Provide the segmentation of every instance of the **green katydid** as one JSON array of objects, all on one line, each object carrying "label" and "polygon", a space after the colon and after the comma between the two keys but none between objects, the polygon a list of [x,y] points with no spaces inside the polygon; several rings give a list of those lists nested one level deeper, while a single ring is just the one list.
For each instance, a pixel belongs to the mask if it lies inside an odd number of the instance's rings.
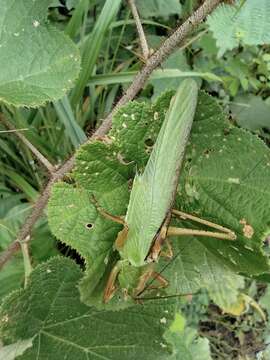
[{"label": "green katydid", "polygon": [[[183,80],[171,102],[157,139],[143,173],[135,176],[126,215],[124,218],[110,215],[97,206],[99,211],[105,216],[124,225],[123,229],[118,234],[114,247],[119,251],[120,259],[112,270],[105,289],[103,300],[107,303],[115,293],[117,281],[125,293],[135,297],[142,292],[148,280],[154,276],[161,286],[167,286],[167,281],[154,271],[154,264],[159,258],[163,244],[168,236],[176,236],[191,235],[215,237],[221,239],[233,240],[237,237],[232,231],[221,226],[182,212],[172,209],[177,187],[179,175],[191,129],[197,103],[198,88],[195,80]],[[183,219],[188,219],[215,228],[217,232],[170,227],[169,225],[172,214]]]}]

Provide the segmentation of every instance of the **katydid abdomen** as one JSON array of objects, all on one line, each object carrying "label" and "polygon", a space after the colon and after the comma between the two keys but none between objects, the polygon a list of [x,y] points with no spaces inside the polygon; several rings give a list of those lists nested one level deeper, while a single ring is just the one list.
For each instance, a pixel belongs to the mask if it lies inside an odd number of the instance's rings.
[{"label": "katydid abdomen", "polygon": [[145,169],[142,175],[137,174],[134,180],[127,212],[125,220],[128,228],[127,235],[122,247],[118,249],[123,260],[128,260],[132,266],[143,266],[152,244],[155,236],[158,232],[174,199],[175,192],[178,182],[179,172],[183,161],[185,150],[189,137],[196,108],[198,89],[195,81],[190,79],[183,81],[172,100],[159,134]]}]

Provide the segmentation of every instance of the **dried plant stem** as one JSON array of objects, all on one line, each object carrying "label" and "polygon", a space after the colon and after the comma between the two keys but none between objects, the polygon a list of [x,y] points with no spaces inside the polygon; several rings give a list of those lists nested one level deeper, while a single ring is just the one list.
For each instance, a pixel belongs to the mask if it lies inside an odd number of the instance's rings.
[{"label": "dried plant stem", "polygon": [[10,131],[14,132],[14,133],[29,149],[35,156],[42,165],[48,170],[50,174],[53,174],[55,169],[54,170],[54,166],[48,161],[46,157],[44,157],[34,145],[20,132],[15,129],[6,118],[3,117],[3,115],[0,115],[0,120],[9,130]]},{"label": "dried plant stem", "polygon": [[[167,38],[157,51],[148,59],[145,65],[140,72],[139,72],[126,92],[120,99],[111,112],[105,119],[99,128],[95,132],[88,141],[92,141],[97,137],[104,136],[109,130],[111,126],[113,116],[119,108],[134,98],[143,87],[151,74],[173,51],[177,49],[196,27],[205,19],[207,15],[211,13],[224,0],[207,0],[180,26],[179,26],[173,34]],[[20,249],[20,242],[27,239],[30,241],[30,235],[33,227],[38,219],[42,214],[43,210],[47,204],[52,186],[64,177],[66,173],[70,172],[74,166],[75,154],[70,159],[63,164],[59,169],[54,171],[52,176],[44,190],[37,200],[33,207],[32,215],[30,215],[21,229],[16,240],[0,255],[0,270],[11,257],[14,253]]]},{"label": "dried plant stem", "polygon": [[135,4],[135,0],[128,0],[129,5],[134,19],[136,24],[138,34],[142,51],[143,57],[145,61],[149,58],[150,53],[148,45],[140,19],[137,9],[136,5]]}]

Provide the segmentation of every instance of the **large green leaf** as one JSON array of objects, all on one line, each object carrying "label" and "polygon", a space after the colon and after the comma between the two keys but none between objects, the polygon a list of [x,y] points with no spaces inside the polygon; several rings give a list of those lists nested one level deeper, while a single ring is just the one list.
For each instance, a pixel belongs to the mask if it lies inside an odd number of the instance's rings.
[{"label": "large green leaf", "polygon": [[68,360],[81,359],[135,359],[139,356],[143,359],[167,359],[170,353],[163,335],[173,319],[178,306],[175,301],[169,301],[165,304],[157,301],[143,305],[138,304],[126,310],[116,312],[110,311],[104,311],[100,312],[81,303],[78,290],[76,286],[82,275],[80,269],[71,260],[57,257],[37,267],[31,274],[28,287],[24,290],[13,293],[3,302],[0,313],[0,330],[1,338],[5,345],[13,344],[20,340],[32,339],[32,347],[25,350],[24,354],[19,357],[20,360],[45,359],[55,360],[64,359]]},{"label": "large green leaf", "polygon": [[59,31],[47,22],[47,9],[52,0],[18,0],[14,1],[6,0],[0,0],[0,66],[1,70],[0,77],[0,100],[17,106],[37,106],[49,101],[61,98],[73,84],[78,74],[80,66],[80,58],[78,50],[71,40],[62,32]]},{"label": "large green leaf", "polygon": [[230,5],[222,4],[208,17],[208,24],[217,42],[217,46],[219,47],[219,56],[222,56],[227,50],[231,50],[236,47],[241,43],[248,45],[261,45],[270,43],[270,24],[268,20],[270,15],[270,2],[267,0],[247,0],[243,2],[238,0],[234,6]]},{"label": "large green leaf", "polygon": [[[168,293],[196,292],[200,286],[207,287],[211,292],[211,297],[221,304],[234,303],[238,289],[242,287],[242,279],[236,274],[241,273],[251,276],[269,272],[268,261],[261,248],[264,236],[270,228],[269,219],[270,212],[269,208],[270,194],[267,187],[270,180],[269,166],[270,162],[269,150],[259,138],[246,131],[232,127],[213,98],[202,92],[199,97],[190,143],[187,149],[186,161],[181,173],[175,207],[230,228],[237,233],[237,240],[233,242],[206,238],[179,238],[173,241],[174,253],[179,255],[170,265],[164,274],[172,286]],[[99,214],[91,201],[91,194],[94,194],[100,205],[114,215],[124,215],[128,203],[130,182],[136,170],[143,170],[150,153],[172,96],[171,92],[162,96],[153,104],[132,102],[118,111],[113,120],[113,127],[109,135],[102,140],[83,146],[78,152],[75,169],[72,175],[73,184],[60,183],[54,188],[49,206],[49,219],[52,230],[59,239],[77,250],[86,261],[86,273],[80,288],[83,301],[89,304],[100,305],[102,292],[113,261],[110,255],[119,227]],[[186,227],[194,227],[192,223],[178,221],[176,224]],[[226,299],[225,294],[231,291],[231,296]],[[88,223],[92,225],[89,230]]]}]

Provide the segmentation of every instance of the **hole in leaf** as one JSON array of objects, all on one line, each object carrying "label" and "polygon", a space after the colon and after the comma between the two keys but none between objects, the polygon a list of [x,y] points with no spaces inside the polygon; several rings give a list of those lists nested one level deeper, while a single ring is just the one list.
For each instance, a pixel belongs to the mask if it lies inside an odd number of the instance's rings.
[{"label": "hole in leaf", "polygon": [[205,155],[209,155],[212,150],[213,149],[205,149],[204,152]]},{"label": "hole in leaf", "polygon": [[92,229],[93,228],[93,224],[92,223],[88,223],[84,226],[88,229]]},{"label": "hole in leaf", "polygon": [[230,129],[226,128],[223,130],[224,136],[228,136],[230,133],[231,132]]}]

